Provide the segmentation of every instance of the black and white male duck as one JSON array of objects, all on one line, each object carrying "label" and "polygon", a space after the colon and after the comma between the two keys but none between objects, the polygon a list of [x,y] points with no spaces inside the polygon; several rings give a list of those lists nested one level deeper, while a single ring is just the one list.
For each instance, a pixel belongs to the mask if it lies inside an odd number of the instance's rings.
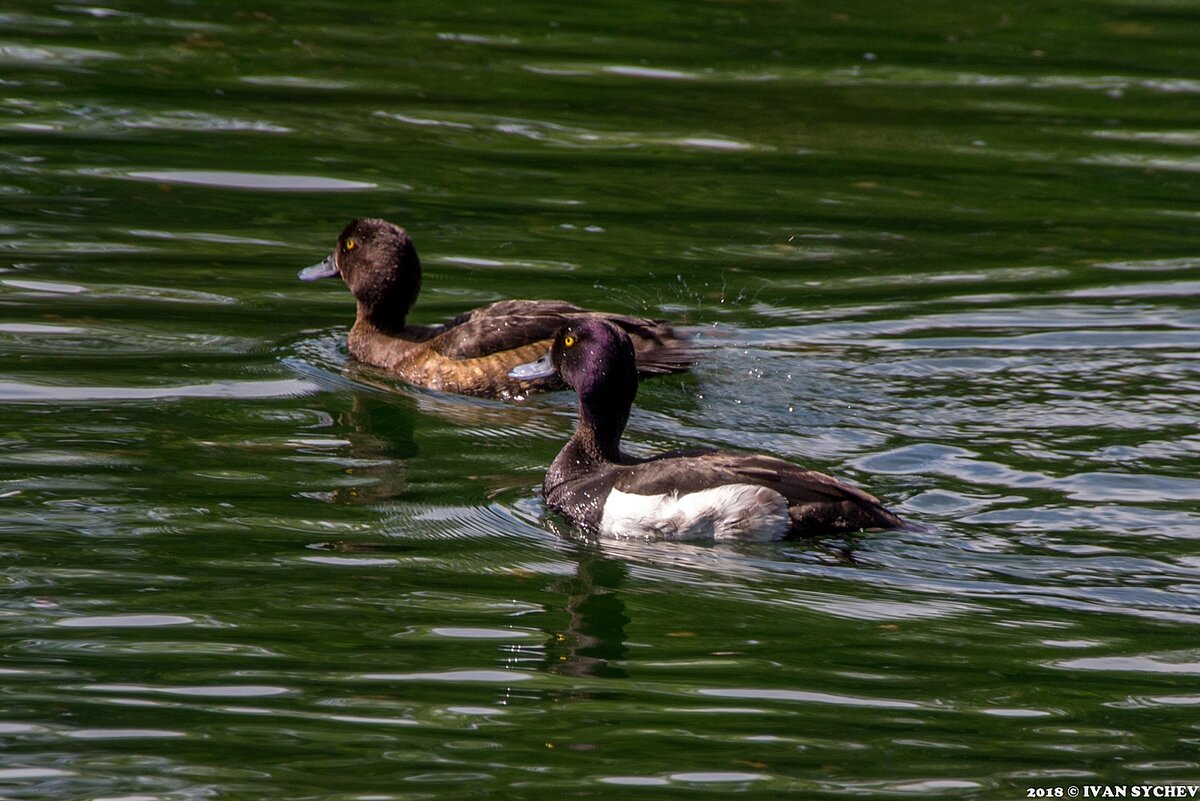
[{"label": "black and white male duck", "polygon": [[579,395],[579,420],[576,432],[553,461],[542,484],[546,504],[584,530],[606,536],[669,539],[765,540],[900,527],[904,523],[871,495],[831,477],[770,456],[697,449],[667,453],[647,459],[631,458],[620,451],[620,442],[638,387],[633,344],[623,330],[602,319],[590,318],[568,322],[555,336],[551,349],[542,359],[516,367],[511,374],[525,381],[556,374]]},{"label": "black and white male duck", "polygon": [[509,369],[545,353],[555,332],[567,321],[603,316],[626,332],[635,345],[638,372],[646,376],[685,371],[695,359],[686,342],[667,325],[648,319],[595,312],[558,300],[506,300],[463,313],[443,325],[409,326],[407,316],[421,288],[421,264],[411,238],[403,228],[381,219],[353,219],[342,232],[329,258],[298,273],[300,280],[309,281],[340,276],[357,300],[357,317],[348,337],[349,351],[358,361],[384,369],[409,383],[441,391],[493,397],[515,397],[563,387],[555,376],[525,379],[509,377]]}]

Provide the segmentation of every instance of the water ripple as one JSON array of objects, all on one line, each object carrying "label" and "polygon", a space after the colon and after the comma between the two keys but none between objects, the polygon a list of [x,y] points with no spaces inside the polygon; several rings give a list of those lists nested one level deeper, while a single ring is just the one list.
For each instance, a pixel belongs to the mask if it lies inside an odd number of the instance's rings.
[{"label": "water ripple", "polygon": [[561,146],[577,148],[610,148],[669,147],[703,150],[728,151],[771,151],[770,147],[715,134],[699,132],[686,134],[661,132],[619,131],[605,131],[561,124],[548,121],[462,113],[453,115],[443,114],[433,116],[377,111],[377,117],[412,126],[435,128],[478,134],[496,133]]},{"label": "water ripple", "polygon": [[128,615],[102,616],[84,616],[65,618],[55,621],[54,625],[63,627],[78,628],[137,628],[188,625],[196,622],[193,618],[176,615],[130,614]]},{"label": "water ripple", "polygon": [[18,117],[13,121],[0,124],[0,130],[34,130],[44,133],[61,133],[97,135],[108,135],[144,131],[150,132],[163,131],[201,133],[249,133],[290,134],[294,129],[267,121],[228,117],[210,113],[183,110],[152,113],[133,108],[110,107],[92,104],[76,106],[55,102],[41,102],[19,98],[9,98],[2,107]]},{"label": "water ripple", "polygon": [[669,67],[653,67],[572,62],[544,62],[525,66],[528,70],[549,76],[564,77],[612,76],[654,81],[701,81],[709,83],[766,82],[803,83],[843,87],[882,86],[973,88],[992,90],[1024,88],[1034,90],[1069,90],[1111,92],[1139,90],[1165,94],[1200,94],[1200,81],[1185,78],[1173,79],[1145,78],[1121,75],[1081,75],[1040,73],[1034,76],[997,73],[978,73],[929,67],[857,66],[846,68],[799,67],[773,67],[768,70],[724,70],[718,69],[688,70]]},{"label": "water ripple", "polygon": [[28,65],[36,65],[40,67],[67,67],[86,62],[115,60],[123,58],[118,52],[62,46],[27,46],[3,43],[0,47],[0,63]]},{"label": "water ripple", "polygon": [[898,700],[847,696],[827,693],[795,690],[744,688],[702,688],[696,691],[701,695],[714,697],[743,699],[747,698],[777,700],[800,703],[829,704],[844,706],[863,706],[880,709],[922,709],[921,704]]},{"label": "water ripple", "polygon": [[222,381],[199,384],[153,387],[54,385],[0,380],[0,402],[17,403],[57,402],[74,403],[105,401],[171,400],[186,398],[234,398],[239,399],[297,397],[318,392],[321,388],[314,383],[300,379],[282,379],[265,381]]},{"label": "water ripple", "polygon": [[276,191],[351,191],[377,188],[375,183],[317,176],[202,170],[156,170],[152,171],[132,171],[125,174],[128,178],[159,183],[174,183],[230,189],[242,189]]}]

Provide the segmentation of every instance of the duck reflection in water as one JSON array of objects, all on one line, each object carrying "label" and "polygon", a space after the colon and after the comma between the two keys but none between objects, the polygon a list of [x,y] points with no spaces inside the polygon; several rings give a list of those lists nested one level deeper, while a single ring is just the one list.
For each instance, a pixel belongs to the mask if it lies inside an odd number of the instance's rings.
[{"label": "duck reflection in water", "polygon": [[[541,422],[537,410],[433,392],[408,386],[374,369],[352,365],[344,369],[344,376],[354,383],[349,409],[325,411],[333,417],[332,432],[346,441],[336,461],[343,471],[336,488],[322,494],[328,501],[346,503],[368,503],[402,498],[410,491],[407,462],[422,453],[416,434],[418,428],[433,438],[438,426],[451,429],[456,437],[468,432],[480,437],[523,437]],[[495,489],[506,489],[515,480],[509,475],[487,477]],[[328,458],[329,454],[322,450],[321,457]]]},{"label": "duck reflection in water", "polygon": [[[629,655],[626,627],[633,620],[621,593],[640,566],[675,572],[681,584],[760,584],[766,572],[775,575],[812,565],[854,567],[856,539],[837,538],[826,541],[811,539],[796,544],[800,551],[781,553],[777,544],[699,545],[670,542],[614,541],[586,535],[549,517],[540,522],[573,545],[576,575],[553,582],[547,589],[565,595],[565,610],[569,616],[564,628],[553,633],[546,647],[546,669],[553,673],[579,677],[622,678],[628,675],[621,665]],[[596,697],[596,691],[571,690],[570,697]]]},{"label": "duck reflection in water", "polygon": [[336,487],[321,495],[331,502],[352,504],[371,503],[402,496],[408,488],[406,461],[419,452],[414,436],[414,411],[392,398],[386,398],[367,393],[355,392],[348,409],[334,413],[334,428],[346,441],[336,461],[343,470]]},{"label": "duck reflection in water", "polygon": [[547,646],[547,668],[550,672],[578,677],[623,678],[628,674],[621,668],[614,665],[624,660],[628,652],[625,627],[630,621],[618,591],[628,578],[628,570],[625,564],[605,556],[598,546],[583,543],[577,552],[577,571],[575,576],[563,579],[550,586],[552,591],[566,593],[567,627],[553,635]]}]

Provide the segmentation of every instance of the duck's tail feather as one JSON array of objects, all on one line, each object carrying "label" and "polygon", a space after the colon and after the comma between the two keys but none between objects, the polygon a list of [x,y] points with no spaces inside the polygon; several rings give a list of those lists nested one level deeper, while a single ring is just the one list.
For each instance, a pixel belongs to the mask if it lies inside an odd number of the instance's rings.
[{"label": "duck's tail feather", "polygon": [[699,360],[699,353],[691,339],[664,322],[630,317],[618,316],[609,319],[628,334],[634,346],[639,376],[644,377],[685,372]]}]

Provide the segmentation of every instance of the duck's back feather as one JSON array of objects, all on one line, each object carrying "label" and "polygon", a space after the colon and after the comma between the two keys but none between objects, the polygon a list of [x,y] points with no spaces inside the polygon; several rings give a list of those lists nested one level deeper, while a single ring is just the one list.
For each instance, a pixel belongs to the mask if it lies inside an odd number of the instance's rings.
[{"label": "duck's back feather", "polygon": [[430,347],[439,354],[451,359],[462,360],[478,359],[543,341],[547,351],[556,332],[568,321],[582,317],[601,317],[617,325],[629,335],[634,345],[639,373],[648,375],[685,371],[695,360],[695,354],[669,327],[657,321],[629,316],[597,313],[563,301],[506,300],[473,310],[454,318],[439,335],[430,341]]},{"label": "duck's back feather", "polygon": [[538,342],[545,341],[547,350],[555,333],[567,320],[572,313],[578,314],[584,311],[570,304],[558,302],[516,301],[502,301],[464,314],[450,321],[443,332],[429,344],[435,351],[448,358],[460,360],[476,359]]},{"label": "duck's back feather", "polygon": [[636,464],[612,466],[616,475],[612,487],[621,493],[648,496],[658,496],[674,493],[680,496],[708,491],[718,487],[738,485],[757,485],[777,492],[786,502],[791,521],[791,533],[798,535],[815,532],[850,531],[866,528],[890,528],[902,525],[900,519],[886,510],[875,496],[825,474],[770,456],[717,452],[698,453],[691,451],[664,454]]}]

